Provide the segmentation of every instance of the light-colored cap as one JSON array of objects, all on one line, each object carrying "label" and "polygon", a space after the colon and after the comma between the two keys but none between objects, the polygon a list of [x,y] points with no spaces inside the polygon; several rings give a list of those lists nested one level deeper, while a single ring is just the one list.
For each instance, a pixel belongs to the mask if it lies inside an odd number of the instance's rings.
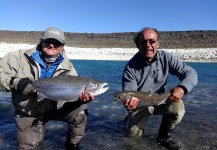
[{"label": "light-colored cap", "polygon": [[65,39],[64,32],[63,32],[60,30],[54,27],[50,27],[46,28],[46,29],[43,34],[42,38],[43,40],[48,39],[50,38],[55,39],[62,43],[62,44],[65,43]]}]

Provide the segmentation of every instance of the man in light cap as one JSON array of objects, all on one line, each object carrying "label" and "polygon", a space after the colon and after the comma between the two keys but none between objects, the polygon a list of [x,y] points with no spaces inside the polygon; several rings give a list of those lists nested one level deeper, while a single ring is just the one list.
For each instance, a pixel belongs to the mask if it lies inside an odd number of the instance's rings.
[{"label": "man in light cap", "polygon": [[31,84],[33,80],[36,80],[40,78],[51,78],[60,75],[68,75],[77,76],[77,73],[72,64],[66,56],[64,49],[65,39],[64,33],[60,30],[53,27],[49,27],[44,32],[40,43],[34,48],[27,50],[20,50],[9,53],[0,60],[0,86],[2,86],[4,90],[12,93],[12,102],[15,108],[15,113],[16,129],[18,149],[42,149],[43,145],[42,143],[44,138],[45,130],[45,124],[50,120],[60,120],[68,123],[68,127],[67,136],[65,144],[66,149],[79,149],[78,145],[84,134],[87,120],[87,109],[85,103],[92,101],[95,98],[91,95],[89,96],[84,90],[80,95],[79,101],[67,103],[61,108],[57,110],[57,102],[48,99],[38,102],[36,97],[37,95],[36,88]]},{"label": "man in light cap", "polygon": [[50,39],[55,39],[62,43],[65,43],[65,38],[64,33],[60,30],[56,28],[52,27],[48,27],[45,31],[42,38],[44,40],[48,39],[52,38]]}]

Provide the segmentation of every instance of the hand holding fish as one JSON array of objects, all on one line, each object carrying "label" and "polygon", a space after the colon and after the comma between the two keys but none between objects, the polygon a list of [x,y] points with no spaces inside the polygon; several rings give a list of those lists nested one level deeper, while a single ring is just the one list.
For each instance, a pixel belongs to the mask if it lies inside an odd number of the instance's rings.
[{"label": "hand holding fish", "polygon": [[83,92],[79,95],[79,99],[83,102],[86,103],[90,102],[94,100],[94,95],[89,94],[87,91],[81,91]]},{"label": "hand holding fish", "polygon": [[135,109],[139,101],[140,100],[136,97],[133,97],[129,99],[126,99],[123,103],[124,106],[127,110],[131,110]]},{"label": "hand holding fish", "polygon": [[17,91],[21,92],[23,95],[27,95],[32,94],[36,92],[36,88],[32,85],[32,81],[28,78],[21,78],[18,83],[17,86]]},{"label": "hand holding fish", "polygon": [[177,102],[181,100],[184,94],[184,92],[183,88],[179,87],[173,87],[175,88],[171,89],[171,95],[169,96],[169,100],[173,102]]}]

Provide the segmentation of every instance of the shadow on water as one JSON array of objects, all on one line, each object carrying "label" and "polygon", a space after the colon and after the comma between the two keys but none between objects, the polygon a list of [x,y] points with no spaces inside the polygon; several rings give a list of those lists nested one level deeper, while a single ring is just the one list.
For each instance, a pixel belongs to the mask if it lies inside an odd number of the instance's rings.
[{"label": "shadow on water", "polygon": [[[121,77],[123,68],[126,62],[118,62],[100,61],[96,62],[92,61],[72,61],[75,67],[80,75],[93,77],[108,82],[110,89],[105,93],[96,97],[94,101],[88,104],[89,116],[85,135],[80,144],[82,150],[110,150],[114,149],[119,150],[139,150],[143,149],[150,150],[156,149],[157,150],[163,150],[166,149],[156,144],[155,140],[161,120],[161,116],[151,116],[145,127],[145,133],[142,137],[132,138],[128,138],[126,134],[126,124],[123,120],[127,113],[122,104],[117,102],[112,99],[113,93],[121,89]],[[183,150],[189,150],[193,149],[198,150],[213,150],[217,149],[217,103],[216,99],[217,95],[216,75],[217,71],[217,64],[203,63],[188,63],[196,69],[199,75],[199,83],[191,92],[184,96],[184,100],[186,112],[182,121],[176,128],[173,135],[173,139],[176,140]],[[0,92],[0,150],[9,150],[16,149],[15,127],[13,117],[13,108],[10,99],[10,93]],[[57,150],[64,149],[64,145],[67,128],[67,124],[62,122],[57,122],[51,121],[46,124],[46,133],[44,143],[44,150]],[[178,80],[172,77],[168,81],[168,89],[178,83]],[[205,71],[201,71],[201,67],[205,69]]]}]

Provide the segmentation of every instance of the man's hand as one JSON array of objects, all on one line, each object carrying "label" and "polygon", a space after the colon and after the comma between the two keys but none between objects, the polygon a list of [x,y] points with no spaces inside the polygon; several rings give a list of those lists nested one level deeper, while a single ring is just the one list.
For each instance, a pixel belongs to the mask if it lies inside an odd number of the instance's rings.
[{"label": "man's hand", "polygon": [[123,104],[126,109],[130,111],[131,110],[135,109],[139,101],[140,100],[136,97],[132,97],[131,99],[126,99]]},{"label": "man's hand", "polygon": [[20,79],[20,80],[17,85],[17,91],[21,92],[24,96],[25,95],[32,94],[36,92],[36,88],[32,85],[32,81],[28,78],[24,78]]},{"label": "man's hand", "polygon": [[88,92],[84,91],[82,91],[82,92],[79,97],[79,98],[82,102],[86,103],[90,102],[94,100],[94,96],[89,94]]},{"label": "man's hand", "polygon": [[171,89],[171,94],[169,98],[169,100],[173,102],[177,102],[181,100],[184,94],[184,90],[180,87],[173,87],[175,88]]}]

